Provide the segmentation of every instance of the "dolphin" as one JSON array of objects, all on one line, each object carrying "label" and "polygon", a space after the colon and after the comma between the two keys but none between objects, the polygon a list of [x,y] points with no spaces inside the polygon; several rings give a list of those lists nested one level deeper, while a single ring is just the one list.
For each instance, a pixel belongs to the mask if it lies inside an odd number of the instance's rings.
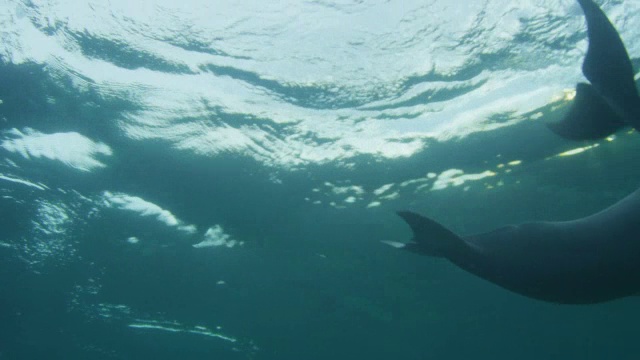
[{"label": "dolphin", "polygon": [[634,70],[628,54],[619,34],[602,10],[591,0],[578,0],[586,18],[588,42],[588,49],[582,67],[582,72],[590,83],[578,83],[574,100],[568,112],[562,120],[547,125],[554,132],[564,138],[574,140],[596,140],[607,136],[625,127],[632,127],[640,131],[640,100],[634,79]]},{"label": "dolphin", "polygon": [[[539,221],[507,226],[489,232],[461,237],[434,220],[410,211],[401,211],[397,213],[411,228],[414,237],[409,243],[385,242],[390,245],[423,255],[445,258],[462,269],[513,292],[542,301],[564,304],[592,304],[640,294],[640,188],[618,202],[601,211],[586,217],[570,221]],[[640,102],[634,81],[634,74],[628,54],[616,30],[599,7],[591,0],[578,0],[587,20],[589,45],[582,71],[591,84],[578,83],[576,97],[565,119],[548,126],[556,133],[566,138],[580,140],[596,139],[610,134],[623,127],[630,126],[640,130]]]},{"label": "dolphin", "polygon": [[604,302],[640,293],[640,188],[608,208],[589,216],[575,220],[558,222],[542,221],[511,225],[487,232],[468,236],[459,236],[435,221],[410,211],[401,211],[397,213],[409,225],[413,232],[412,241],[407,243],[385,242],[390,245],[423,255],[445,258],[460,268],[511,291],[534,299],[563,304],[590,304]]}]

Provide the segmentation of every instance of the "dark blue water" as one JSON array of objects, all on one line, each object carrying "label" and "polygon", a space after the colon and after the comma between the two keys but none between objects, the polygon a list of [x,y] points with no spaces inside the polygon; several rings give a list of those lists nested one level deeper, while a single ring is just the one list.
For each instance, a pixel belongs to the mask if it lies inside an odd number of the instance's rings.
[{"label": "dark blue water", "polygon": [[[0,359],[526,359],[636,359],[640,354],[636,338],[640,320],[639,299],[631,298],[590,306],[556,305],[523,298],[458,269],[444,260],[417,256],[385,246],[381,241],[407,241],[411,232],[393,212],[405,208],[429,215],[463,235],[530,220],[564,220],[588,215],[619,200],[640,185],[640,142],[636,133],[622,132],[598,143],[571,143],[552,135],[544,125],[566,112],[586,45],[582,14],[574,1],[471,1],[463,6],[448,3],[340,2],[219,5],[158,0],[147,6],[116,2],[9,2],[1,6],[0,101]],[[632,39],[640,7],[631,1],[601,4],[625,38]],[[638,63],[634,43],[626,41],[633,60]]]}]

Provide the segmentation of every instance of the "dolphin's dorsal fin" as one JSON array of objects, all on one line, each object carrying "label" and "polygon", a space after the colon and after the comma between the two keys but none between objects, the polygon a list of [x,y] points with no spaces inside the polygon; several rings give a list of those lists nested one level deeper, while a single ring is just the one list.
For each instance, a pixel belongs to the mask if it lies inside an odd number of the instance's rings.
[{"label": "dolphin's dorsal fin", "polygon": [[584,83],[578,83],[576,90],[576,95],[569,111],[561,121],[550,123],[546,125],[555,133],[564,138],[572,140],[594,140],[602,138],[609,135],[626,126],[624,122],[613,110],[608,104],[595,90],[592,85]]},{"label": "dolphin's dorsal fin", "polygon": [[396,213],[411,227],[413,234],[413,243],[409,243],[404,249],[426,255],[439,256],[449,258],[457,253],[468,249],[468,246],[464,240],[454,233],[442,225],[428,218],[413,212],[407,211],[400,211]]}]

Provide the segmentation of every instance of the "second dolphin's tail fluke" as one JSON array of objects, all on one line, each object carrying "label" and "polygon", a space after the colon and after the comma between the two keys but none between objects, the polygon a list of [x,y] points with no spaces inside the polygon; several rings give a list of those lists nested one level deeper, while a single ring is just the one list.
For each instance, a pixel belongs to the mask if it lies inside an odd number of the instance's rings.
[{"label": "second dolphin's tail fluke", "polygon": [[627,51],[617,31],[606,15],[593,0],[578,0],[586,18],[589,46],[582,67],[583,74],[589,80],[590,84],[581,83],[577,85],[576,95],[571,108],[565,118],[558,122],[549,124],[549,128],[557,134],[565,138],[573,140],[593,140],[602,138],[613,133],[623,127],[631,126],[640,131],[640,99],[635,84],[633,67]]},{"label": "second dolphin's tail fluke", "polygon": [[587,32],[589,44],[582,68],[583,73],[599,93],[617,106],[624,106],[628,102],[638,102],[638,93],[635,86],[633,66],[623,42],[618,32],[602,10],[593,0],[577,0],[584,12],[587,25]]}]

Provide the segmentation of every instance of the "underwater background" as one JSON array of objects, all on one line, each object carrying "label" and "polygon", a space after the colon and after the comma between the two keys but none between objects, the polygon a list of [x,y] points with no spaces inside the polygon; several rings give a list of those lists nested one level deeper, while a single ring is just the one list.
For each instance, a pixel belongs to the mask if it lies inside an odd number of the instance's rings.
[{"label": "underwater background", "polygon": [[[286,1],[122,0],[0,0],[0,359],[562,359],[639,359],[640,302],[635,297],[589,306],[556,305],[524,298],[462,271],[444,260],[419,256],[387,247],[380,241],[409,241],[410,231],[394,211],[408,209],[433,217],[463,235],[530,220],[566,220],[587,215],[624,197],[640,185],[640,140],[634,132],[622,132],[598,142],[573,143],[553,135],[544,124],[560,118],[571,104],[587,44],[584,16],[575,0]],[[640,63],[640,2],[633,0],[597,1],[619,31],[637,70]]]}]

